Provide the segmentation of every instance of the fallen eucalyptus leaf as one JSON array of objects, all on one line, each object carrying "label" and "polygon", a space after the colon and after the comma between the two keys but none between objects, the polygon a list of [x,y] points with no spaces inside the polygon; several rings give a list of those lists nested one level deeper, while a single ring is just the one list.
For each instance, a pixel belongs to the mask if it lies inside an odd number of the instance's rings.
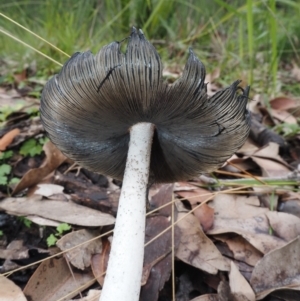
[{"label": "fallen eucalyptus leaf", "polygon": [[114,224],[115,220],[113,216],[82,206],[69,202],[50,200],[42,200],[42,197],[38,195],[34,195],[28,198],[7,198],[1,201],[0,202],[0,208],[13,215],[23,216],[32,215],[36,215],[45,218],[70,224],[92,227],[95,226],[101,226]]},{"label": "fallen eucalyptus leaf", "polygon": [[260,300],[275,290],[281,290],[285,289],[298,290],[300,296],[300,262],[299,258],[300,250],[300,239],[299,235],[296,239],[278,249],[272,251],[264,256],[256,265],[253,271],[250,283],[256,294],[257,300]]},{"label": "fallen eucalyptus leaf", "polygon": [[231,269],[229,275],[229,283],[232,295],[234,296],[235,300],[240,301],[255,301],[255,294],[247,281],[242,275],[239,270],[233,262],[231,262]]},{"label": "fallen eucalyptus leaf", "polygon": [[[94,231],[84,229],[76,231],[67,234],[57,241],[56,244],[62,251],[69,249],[77,245],[78,247],[67,252],[66,253],[66,258],[70,261],[72,265],[79,269],[83,270],[91,265],[91,259],[93,254],[101,253],[102,247],[101,239],[94,239],[96,237],[99,235],[99,231]],[[87,242],[79,247],[78,245],[84,242]],[[92,241],[89,242],[88,241],[92,239]]]},{"label": "fallen eucalyptus leaf", "polygon": [[24,294],[21,290],[20,287],[15,284],[14,283],[14,282],[7,278],[3,276],[0,276],[0,300],[3,301],[27,301],[27,299]]},{"label": "fallen eucalyptus leaf", "polygon": [[[180,238],[180,242],[176,253],[176,257],[181,260],[193,266],[198,268],[211,274],[216,274],[219,270],[226,271],[230,271],[229,262],[222,255],[210,239],[206,236],[202,230],[200,225],[197,219],[194,215],[190,214],[186,216],[186,213],[179,213],[177,220],[181,219],[177,224],[181,232]],[[184,217],[183,219],[180,218]]]}]

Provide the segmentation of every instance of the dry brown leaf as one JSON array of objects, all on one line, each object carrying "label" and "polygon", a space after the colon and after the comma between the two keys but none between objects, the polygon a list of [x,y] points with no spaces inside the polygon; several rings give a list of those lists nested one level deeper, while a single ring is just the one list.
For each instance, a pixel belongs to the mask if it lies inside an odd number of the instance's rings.
[{"label": "dry brown leaf", "polygon": [[91,264],[92,270],[93,273],[98,282],[102,287],[103,285],[108,262],[111,245],[111,244],[108,239],[104,238],[102,238],[102,250],[101,254],[96,254],[92,256]]},{"label": "dry brown leaf", "polygon": [[212,274],[216,274],[218,270],[227,271],[229,270],[229,263],[227,259],[225,259],[216,247],[212,242],[204,233],[201,228],[197,219],[194,215],[190,214],[185,217],[186,213],[179,213],[177,220],[184,218],[177,223],[181,232],[179,245],[176,253],[176,257],[181,260],[195,267]]},{"label": "dry brown leaf", "polygon": [[300,218],[300,200],[298,199],[293,199],[285,201],[281,203],[280,203],[278,211],[287,213],[292,214]]},{"label": "dry brown leaf", "polygon": [[[78,247],[69,251],[65,253],[65,255],[72,265],[79,269],[84,270],[91,265],[91,259],[93,254],[101,253],[102,249],[102,244],[101,239],[94,239],[96,237],[99,235],[99,231],[94,231],[84,229],[76,231],[67,234],[57,241],[56,244],[63,252],[77,245]],[[78,245],[85,242],[88,243],[78,246]],[[92,239],[92,241],[89,242],[88,241]]]},{"label": "dry brown leaf", "polygon": [[261,114],[260,110],[261,104],[263,101],[263,96],[259,94],[255,94],[252,99],[253,100],[249,102],[248,107],[250,111],[251,112],[255,114]]},{"label": "dry brown leaf", "polygon": [[[142,279],[142,285],[144,285],[147,281],[152,268],[160,261],[164,259],[171,254],[172,242],[171,229],[166,232],[155,240],[152,243],[145,247],[145,252],[144,265]],[[170,218],[163,216],[157,215],[159,216],[151,216],[147,217],[146,224],[145,243],[146,243],[155,237],[167,228],[171,226],[171,222]],[[167,258],[169,259],[165,263],[165,273],[168,275],[162,275],[166,279],[168,279],[171,272],[171,258]]]},{"label": "dry brown leaf", "polygon": [[174,192],[183,191],[192,191],[196,189],[197,188],[196,186],[191,184],[187,182],[176,182],[174,185]]},{"label": "dry brown leaf", "polygon": [[[226,165],[221,169],[223,170],[234,173],[241,173],[241,171],[248,170],[252,170],[255,165],[252,161],[252,160],[246,157],[242,158],[238,158],[234,155],[229,161],[227,165]],[[230,164],[231,163],[233,164]]]},{"label": "dry brown leaf", "polygon": [[279,146],[278,144],[273,142],[269,142],[268,144],[264,146],[259,149],[254,153],[253,152],[253,156],[263,158],[270,159],[278,162],[283,164],[284,166],[289,167],[289,165],[280,157],[279,152]]},{"label": "dry brown leaf", "polygon": [[21,96],[19,92],[15,89],[10,89],[0,87],[0,106],[14,106],[15,104],[13,101],[20,103],[20,98]]},{"label": "dry brown leaf", "polygon": [[219,299],[219,301],[235,301],[232,294],[231,295],[230,287],[228,282],[223,275],[222,279],[223,278],[219,283],[218,288],[217,286],[217,291]]},{"label": "dry brown leaf", "polygon": [[290,113],[286,111],[276,110],[272,109],[271,111],[272,117],[273,117],[279,120],[279,121],[291,124],[297,124],[297,119]]},{"label": "dry brown leaf", "polygon": [[26,218],[38,225],[43,226],[45,226],[56,227],[60,225],[60,222],[54,221],[50,219],[43,218],[35,215],[27,215]]},{"label": "dry brown leaf", "polygon": [[34,168],[29,170],[23,177],[12,192],[12,195],[16,194],[23,190],[27,188],[35,185],[41,182],[41,180],[52,172],[58,167],[67,159],[51,142],[48,142],[42,147],[46,154],[46,158],[43,164],[38,168]]},{"label": "dry brown leaf", "polygon": [[217,294],[205,294],[207,295],[203,295],[195,298],[189,301],[219,301],[219,298]]},{"label": "dry brown leaf", "polygon": [[254,267],[247,264],[241,261],[235,260],[233,260],[233,261],[238,268],[240,272],[247,281],[250,282],[250,280]]},{"label": "dry brown leaf", "polygon": [[[172,234],[171,229],[158,237],[157,237],[161,232],[172,225],[172,220],[168,217],[160,215],[155,215],[147,217],[146,226],[145,243],[150,242],[155,236],[157,238],[145,247],[144,267],[143,268],[142,281],[141,300],[157,300],[159,296],[159,291],[163,288],[165,283],[170,277],[172,266],[171,262],[172,262],[171,254],[172,250]],[[174,249],[175,251],[179,243],[180,232],[178,228],[175,226]],[[170,194],[167,198],[171,198],[172,191],[171,189]]]},{"label": "dry brown leaf", "polygon": [[[195,216],[198,220],[201,225],[204,232],[205,232],[212,228],[214,221],[214,209],[209,206],[205,203],[193,211]],[[195,206],[191,207],[194,208]]]},{"label": "dry brown leaf", "polygon": [[69,202],[50,200],[42,200],[42,197],[38,195],[33,195],[32,197],[26,198],[7,198],[0,201],[0,209],[4,210],[13,215],[23,216],[32,215],[36,215],[45,218],[76,225],[95,227],[114,224],[115,220],[113,216],[82,206]]},{"label": "dry brown leaf", "polygon": [[283,202],[291,200],[295,200],[300,201],[300,194],[298,192],[288,191],[284,191],[284,194],[281,199]]},{"label": "dry brown leaf", "polygon": [[17,286],[14,282],[7,278],[3,276],[0,276],[0,300],[3,301],[27,301],[27,299],[24,294],[21,290],[19,286]]},{"label": "dry brown leaf", "polygon": [[5,151],[7,147],[11,144],[14,139],[20,132],[21,131],[17,128],[15,128],[4,135],[0,140],[0,151]]},{"label": "dry brown leaf", "polygon": [[267,254],[258,262],[253,271],[250,283],[256,294],[257,300],[260,300],[275,290],[289,289],[296,290],[300,290],[300,262],[299,258],[300,250],[300,237],[297,238],[284,246]]},{"label": "dry brown leaf", "polygon": [[248,139],[244,144],[241,149],[240,148],[238,152],[246,156],[249,156],[256,152],[259,148],[255,145]]},{"label": "dry brown leaf", "polygon": [[290,109],[296,108],[299,104],[296,100],[288,97],[283,96],[281,97],[277,97],[271,100],[270,101],[270,105],[272,109],[284,111]]},{"label": "dry brown leaf", "polygon": [[267,212],[266,214],[269,220],[271,226],[275,233],[275,235],[283,239],[288,242],[289,241],[294,239],[298,236],[300,235],[300,218],[299,218],[295,216],[287,213],[277,212]]},{"label": "dry brown leaf", "polygon": [[79,299],[73,299],[69,301],[98,301],[101,294],[101,291],[100,290],[90,289],[88,292],[87,296]]},{"label": "dry brown leaf", "polygon": [[[28,240],[24,237],[25,241],[20,239],[16,239],[10,242],[6,247],[6,249],[2,249],[0,246],[0,258],[5,260],[1,265],[1,272],[3,273],[11,271],[20,267],[20,265],[25,265],[42,259],[47,257],[51,252],[56,249],[52,248],[51,251],[36,247],[30,245],[30,243],[28,247]],[[1,294],[0,299],[1,301]]]},{"label": "dry brown leaf", "polygon": [[[208,190],[201,188],[195,186],[187,183],[185,184],[181,183],[182,187],[181,189],[179,183],[178,183],[176,187],[176,194],[185,199],[191,204],[192,210],[201,203],[208,200],[213,198],[214,194]],[[203,205],[199,207],[194,211],[194,215],[195,215],[199,221],[204,231],[205,232],[212,227],[214,218],[214,209],[210,207],[206,204],[201,204]]]},{"label": "dry brown leaf", "polygon": [[229,219],[215,218],[214,227],[206,233],[210,235],[229,233],[235,233],[240,235],[244,238],[259,251],[265,254],[279,247],[285,246],[285,241],[274,236],[269,235],[269,225],[267,217],[264,215],[260,215],[262,216],[258,216],[246,219]]},{"label": "dry brown leaf", "polygon": [[[159,294],[165,283],[170,277],[172,266],[172,258],[171,254],[172,248],[172,233],[171,229],[161,235],[162,231],[172,226],[171,213],[172,206],[170,205],[159,211],[159,215],[156,214],[148,216],[146,222],[145,243],[151,241],[154,237],[158,237],[145,247],[145,252],[142,279],[142,287],[139,299],[147,301],[158,300]],[[159,192],[151,200],[156,207],[165,203],[171,202],[173,194],[173,184],[161,185]],[[176,250],[179,243],[179,238],[180,232],[176,226],[174,232],[174,250]],[[174,209],[176,215],[176,206]]]},{"label": "dry brown leaf", "polygon": [[208,190],[201,188],[199,188],[193,185],[186,183],[186,185],[181,187],[181,189],[177,184],[176,187],[176,194],[183,198],[188,200],[190,203],[192,207],[210,199],[212,199],[214,194]]},{"label": "dry brown leaf", "polygon": [[39,184],[37,190],[35,190],[34,194],[41,195],[45,197],[49,197],[56,194],[62,194],[64,189],[64,187],[59,185],[53,184]]},{"label": "dry brown leaf", "polygon": [[237,235],[233,236],[234,235],[228,235],[224,234],[224,235],[215,236],[216,239],[221,241],[227,244],[229,248],[232,252],[234,256],[234,259],[247,263],[248,265],[255,266],[256,263],[262,258],[263,254],[255,248],[246,240],[242,237]]},{"label": "dry brown leaf", "polygon": [[[152,188],[151,186],[150,192],[150,196],[149,194],[150,199],[149,204],[150,202],[151,207],[155,208],[162,207],[158,212],[162,215],[169,216],[171,215],[172,206],[171,203],[173,195],[173,188],[174,188],[173,184],[157,184]],[[163,206],[168,203],[171,204],[167,206]]]},{"label": "dry brown leaf", "polygon": [[21,259],[28,258],[28,249],[27,247],[23,245],[23,240],[19,240],[14,240],[9,243],[6,247],[6,249],[4,249],[0,248],[0,258],[5,259]]},{"label": "dry brown leaf", "polygon": [[56,259],[52,258],[41,263],[32,276],[24,289],[24,295],[30,296],[30,300],[35,301],[58,301],[56,300],[66,301],[73,297],[93,284],[96,280],[91,272],[80,273],[76,271],[73,271],[73,276],[66,262],[65,258]]},{"label": "dry brown leaf", "polygon": [[239,270],[233,262],[231,262],[231,267],[229,275],[229,283],[232,295],[234,296],[235,300],[240,301],[255,301],[255,294],[251,287],[247,281],[242,275],[239,271]]},{"label": "dry brown leaf", "polygon": [[282,164],[269,159],[254,157],[256,156],[252,156],[252,160],[261,168],[263,177],[277,177],[281,176],[282,177],[286,176],[291,172],[287,167]]},{"label": "dry brown leaf", "polygon": [[[283,177],[291,172],[290,167],[279,155],[279,145],[270,141],[268,144],[258,149],[251,154],[245,152],[244,158],[231,159],[230,163],[231,162],[244,170],[250,169],[252,166],[248,164],[250,159],[254,162],[261,167],[263,176],[268,177],[276,177],[280,176]],[[229,170],[229,167],[225,167]],[[231,167],[232,170],[235,167]]]},{"label": "dry brown leaf", "polygon": [[[20,132],[19,134],[13,141],[10,145],[10,147],[13,147],[18,146],[23,142],[30,138],[35,137],[43,133],[44,133],[44,129],[40,121],[40,117],[34,117],[23,121],[21,126],[20,128]],[[24,117],[28,117],[28,116],[25,112],[22,113]]]},{"label": "dry brown leaf", "polygon": [[211,235],[230,233],[236,233],[240,235],[258,250],[264,254],[276,248],[281,247],[285,244],[285,241],[277,237],[269,235],[269,223],[265,213],[269,211],[267,208],[258,207],[259,201],[256,197],[248,197],[226,194],[218,194],[210,204],[215,210],[215,218],[213,228],[206,232]]},{"label": "dry brown leaf", "polygon": [[28,73],[26,69],[24,68],[23,70],[17,73],[14,73],[13,76],[14,79],[17,85],[18,85],[22,82],[24,82],[27,78]]},{"label": "dry brown leaf", "polygon": [[220,193],[215,196],[212,202],[208,203],[215,209],[215,215],[219,217],[223,217],[229,219],[237,219],[241,218],[245,219],[257,216],[269,211],[269,209],[260,207],[260,202],[257,196],[245,196],[233,194],[224,194]]},{"label": "dry brown leaf", "polygon": [[[274,189],[274,188],[270,186],[268,187],[273,189],[269,192],[264,192],[264,190],[262,190],[262,192],[260,195],[260,200],[262,204],[263,207],[270,208],[277,208],[278,206],[279,195],[278,194],[277,195],[278,191],[274,192]],[[255,187],[258,188],[266,188],[264,187]],[[252,189],[255,191],[259,191],[260,190]]]}]

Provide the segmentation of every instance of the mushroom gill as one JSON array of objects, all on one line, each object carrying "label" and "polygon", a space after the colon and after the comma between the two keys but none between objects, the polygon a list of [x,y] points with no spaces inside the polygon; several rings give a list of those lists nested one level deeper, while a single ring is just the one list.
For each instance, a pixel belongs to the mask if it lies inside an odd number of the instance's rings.
[{"label": "mushroom gill", "polygon": [[238,85],[241,81],[236,81],[230,86],[218,92],[211,97],[207,97],[205,79],[205,68],[192,51],[189,51],[189,57],[182,75],[174,84],[168,85],[162,78],[162,64],[159,56],[152,44],[146,39],[142,32],[133,28],[130,37],[125,55],[120,50],[120,42],[115,42],[103,47],[95,56],[90,52],[76,53],[67,61],[60,72],[47,82],[42,94],[41,107],[41,118],[45,129],[53,143],[70,158],[90,170],[119,179],[123,179],[130,136],[130,130],[133,125],[143,122],[154,124],[155,128],[151,152],[150,171],[151,180],[158,182],[170,182],[188,179],[202,172],[209,172],[219,167],[235,152],[243,145],[249,133],[250,125],[250,116],[246,108],[249,90],[248,86],[242,93]]}]

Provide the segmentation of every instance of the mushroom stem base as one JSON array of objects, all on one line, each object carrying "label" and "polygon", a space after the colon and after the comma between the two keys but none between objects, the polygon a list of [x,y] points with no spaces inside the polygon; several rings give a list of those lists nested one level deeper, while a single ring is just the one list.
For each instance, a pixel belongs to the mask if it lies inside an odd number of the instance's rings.
[{"label": "mushroom stem base", "polygon": [[127,301],[138,301],[140,292],[144,253],[146,198],[146,194],[149,174],[149,168],[152,142],[154,130],[154,125],[149,123],[139,123],[131,127],[129,147],[123,181],[114,233],[108,266],[100,301],[114,301],[118,300]]}]

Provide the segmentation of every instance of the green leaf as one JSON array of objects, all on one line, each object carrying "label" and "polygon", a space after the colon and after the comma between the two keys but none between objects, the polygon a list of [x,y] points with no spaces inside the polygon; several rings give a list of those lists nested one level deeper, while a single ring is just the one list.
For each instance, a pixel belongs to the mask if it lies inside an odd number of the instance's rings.
[{"label": "green leaf", "polygon": [[0,166],[0,177],[6,176],[6,175],[10,174],[11,170],[11,166],[7,164],[3,164],[1,165]]},{"label": "green leaf", "polygon": [[28,155],[32,157],[36,155],[39,155],[43,151],[42,146],[34,139],[32,138],[23,143],[19,151],[21,155],[28,156]]},{"label": "green leaf", "polygon": [[16,184],[20,182],[20,178],[15,177],[13,178],[9,181],[9,184]]},{"label": "green leaf", "polygon": [[25,217],[21,216],[17,218],[28,228],[30,228],[32,223],[33,222]]},{"label": "green leaf", "polygon": [[57,239],[54,235],[55,234],[51,234],[47,239],[47,243],[48,247],[50,247],[56,245]]},{"label": "green leaf", "polygon": [[[39,108],[35,107],[30,107],[32,108],[28,108],[26,111],[27,114],[32,115],[38,115],[39,111]],[[30,93],[31,96],[34,96],[32,95],[34,94]],[[39,91],[39,95],[40,97],[40,93]]]},{"label": "green leaf", "polygon": [[13,152],[14,151],[10,150],[5,152],[0,152],[0,160],[4,160],[8,159],[13,156]]},{"label": "green leaf", "polygon": [[8,115],[10,115],[13,111],[13,109],[11,107],[5,106],[1,108],[0,113],[0,121],[5,121]]},{"label": "green leaf", "polygon": [[297,124],[282,123],[274,127],[274,130],[280,134],[281,134],[285,137],[291,137],[296,135],[299,134],[300,130],[300,128],[298,124]]},{"label": "green leaf", "polygon": [[69,224],[65,223],[60,223],[62,224],[58,225],[56,229],[58,233],[58,235],[60,235],[67,231],[71,230],[71,226]]},{"label": "green leaf", "polygon": [[10,114],[14,112],[19,110],[24,104],[24,101],[21,101],[19,102],[13,106],[4,106],[0,108],[0,121],[5,121]]},{"label": "green leaf", "polygon": [[1,229],[0,232],[0,237],[4,235],[3,231]]},{"label": "green leaf", "polygon": [[5,176],[0,176],[0,185],[7,185],[7,177]]},{"label": "green leaf", "polygon": [[48,137],[41,137],[43,138],[39,138],[39,140],[38,140],[41,145],[43,145],[49,141],[50,141]]},{"label": "green leaf", "polygon": [[29,228],[31,227],[32,221],[28,220],[30,219],[24,218],[23,222],[26,227]]}]

